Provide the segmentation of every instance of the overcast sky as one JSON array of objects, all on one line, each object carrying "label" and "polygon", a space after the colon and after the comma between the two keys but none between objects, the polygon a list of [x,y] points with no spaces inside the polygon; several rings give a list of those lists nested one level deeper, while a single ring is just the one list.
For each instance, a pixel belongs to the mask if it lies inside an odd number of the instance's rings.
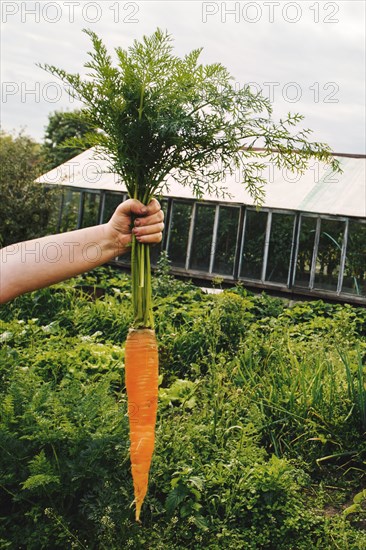
[{"label": "overcast sky", "polygon": [[26,133],[42,141],[49,113],[56,110],[71,110],[77,107],[54,78],[36,66],[37,62],[53,64],[70,72],[81,72],[90,44],[89,39],[80,29],[91,28],[99,34],[112,52],[116,46],[128,47],[135,38],[140,39],[143,34],[150,34],[158,27],[165,29],[174,36],[176,53],[182,55],[197,47],[204,47],[201,59],[204,63],[220,61],[229,69],[239,86],[249,82],[271,99],[274,109],[274,118],[278,118],[289,111],[302,113],[305,117],[304,126],[315,130],[311,138],[327,142],[335,152],[365,153],[365,1],[256,1],[234,2],[170,1],[95,2],[71,1],[17,2],[2,0],[1,5],[1,125],[3,130],[10,132],[25,128]]}]

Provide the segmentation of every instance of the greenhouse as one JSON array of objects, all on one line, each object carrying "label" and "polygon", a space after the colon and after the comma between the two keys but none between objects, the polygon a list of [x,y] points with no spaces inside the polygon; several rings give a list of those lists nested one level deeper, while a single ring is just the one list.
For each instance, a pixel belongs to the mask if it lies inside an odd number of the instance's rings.
[{"label": "greenhouse", "polygon": [[[267,163],[264,175],[266,181],[264,205],[258,209],[241,183],[240,173],[228,175],[222,183],[223,197],[205,195],[197,201],[190,188],[179,185],[171,176],[161,194],[160,201],[165,213],[164,239],[161,246],[153,249],[153,262],[156,263],[161,249],[167,251],[174,274],[207,282],[220,279],[224,285],[240,282],[246,287],[292,296],[314,297],[366,304],[366,155],[335,154],[341,163],[342,173],[336,174],[318,161],[313,161],[303,175],[277,169],[273,164]],[[116,174],[109,172],[107,160],[101,159],[93,149],[89,149],[39,178],[38,182],[51,186],[62,186],[62,195],[58,221],[58,230],[63,232],[108,221],[117,205],[127,197],[126,190]],[[127,268],[129,258],[119,257],[114,262]]]}]

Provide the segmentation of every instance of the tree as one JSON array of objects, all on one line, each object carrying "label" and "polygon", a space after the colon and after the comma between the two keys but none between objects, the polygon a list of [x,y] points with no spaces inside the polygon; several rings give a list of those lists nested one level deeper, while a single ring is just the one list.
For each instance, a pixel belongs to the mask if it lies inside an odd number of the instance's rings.
[{"label": "tree", "polygon": [[15,136],[0,132],[0,162],[1,166],[0,179],[0,194],[1,198],[0,205],[0,245],[4,246],[36,237],[45,233],[50,223],[55,206],[56,195],[54,191],[48,190],[34,180],[42,173],[43,169],[41,146],[29,137],[20,133]]},{"label": "tree", "polygon": [[88,133],[92,133],[96,130],[93,125],[82,117],[80,111],[76,110],[71,112],[55,111],[49,115],[49,121],[45,131],[45,135],[43,148],[45,159],[45,168],[49,170],[65,162],[85,150],[86,147],[74,146],[65,146],[64,143],[71,138],[80,138],[84,136]]}]

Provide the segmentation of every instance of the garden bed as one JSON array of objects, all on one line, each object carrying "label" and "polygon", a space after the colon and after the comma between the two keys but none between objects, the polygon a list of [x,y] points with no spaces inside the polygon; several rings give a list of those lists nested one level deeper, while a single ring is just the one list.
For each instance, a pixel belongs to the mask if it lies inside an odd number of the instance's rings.
[{"label": "garden bed", "polygon": [[240,285],[217,294],[207,294],[191,284],[174,279],[162,270],[154,280],[154,312],[160,351],[160,382],[156,448],[152,465],[149,488],[140,526],[134,522],[132,481],[130,475],[127,406],[124,385],[124,343],[131,318],[130,277],[112,269],[101,268],[88,275],[18,298],[0,309],[0,447],[0,547],[32,550],[76,548],[105,549],[209,549],[234,548],[290,550],[366,548],[365,515],[365,461],[366,399],[365,390],[366,310],[346,305],[310,302],[292,304],[266,295],[252,295]]}]

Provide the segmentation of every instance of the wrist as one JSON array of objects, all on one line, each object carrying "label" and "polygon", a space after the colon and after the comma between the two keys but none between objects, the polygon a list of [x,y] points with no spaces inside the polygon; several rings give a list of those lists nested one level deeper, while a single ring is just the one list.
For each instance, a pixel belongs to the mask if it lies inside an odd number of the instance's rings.
[{"label": "wrist", "polygon": [[119,231],[109,222],[102,225],[104,235],[104,239],[106,248],[110,253],[112,258],[124,254],[128,251],[131,241],[131,234],[124,234]]}]

